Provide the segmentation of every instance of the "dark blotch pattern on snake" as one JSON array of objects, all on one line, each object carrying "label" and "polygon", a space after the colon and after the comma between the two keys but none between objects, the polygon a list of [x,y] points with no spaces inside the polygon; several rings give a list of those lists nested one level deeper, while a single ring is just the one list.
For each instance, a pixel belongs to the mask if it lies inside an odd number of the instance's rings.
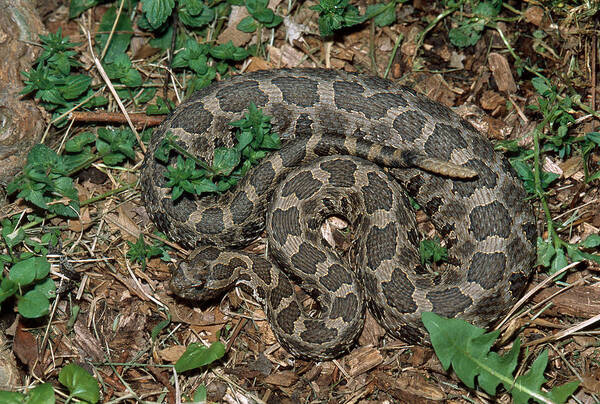
[{"label": "dark blotch pattern on snake", "polygon": [[[188,247],[200,247],[172,274],[171,289],[184,298],[206,300],[217,297],[236,284],[264,304],[266,313],[279,342],[294,355],[318,359],[330,358],[347,351],[361,330],[366,304],[389,334],[415,342],[427,340],[419,314],[430,310],[446,316],[459,317],[480,326],[487,326],[508,310],[525,288],[535,256],[535,221],[523,188],[505,160],[480,133],[449,109],[388,80],[322,69],[283,69],[244,74],[206,87],[177,108],[154,133],[141,175],[143,202],[154,223],[174,240]],[[222,195],[198,198],[186,195],[173,204],[164,176],[166,167],[152,156],[168,130],[177,135],[187,151],[211,162],[214,148],[235,144],[228,123],[241,118],[251,101],[271,117],[274,128],[283,138],[283,148],[264,159],[232,190]],[[403,188],[423,207],[448,247],[449,260],[436,275],[429,273],[420,263],[415,220]],[[320,230],[322,222],[331,215],[344,218],[356,239],[348,253],[341,255],[323,240]],[[266,228],[269,258],[237,251],[258,237]],[[296,296],[291,278],[318,301],[318,313],[308,313]],[[461,170],[478,174],[473,178],[453,174]]]}]

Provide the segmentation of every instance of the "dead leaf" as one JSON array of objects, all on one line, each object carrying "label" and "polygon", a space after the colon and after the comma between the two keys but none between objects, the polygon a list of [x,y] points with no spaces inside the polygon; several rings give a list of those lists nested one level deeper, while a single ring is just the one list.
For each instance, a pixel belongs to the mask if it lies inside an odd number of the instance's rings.
[{"label": "dead leaf", "polygon": [[92,224],[90,213],[89,209],[84,207],[81,211],[78,219],[73,219],[68,221],[68,226],[70,230],[78,233],[88,229]]},{"label": "dead leaf", "polygon": [[542,23],[544,16],[544,9],[538,6],[532,6],[528,8],[527,8],[524,13],[525,20],[526,22],[531,23],[539,27],[543,24]]},{"label": "dead leaf", "polygon": [[34,336],[28,331],[24,330],[21,322],[19,322],[17,326],[15,337],[14,336],[13,350],[18,359],[29,367],[33,366],[38,356],[37,342]]},{"label": "dead leaf", "polygon": [[185,351],[186,347],[182,345],[174,345],[158,351],[158,356],[163,362],[167,362],[174,363],[180,358]]}]

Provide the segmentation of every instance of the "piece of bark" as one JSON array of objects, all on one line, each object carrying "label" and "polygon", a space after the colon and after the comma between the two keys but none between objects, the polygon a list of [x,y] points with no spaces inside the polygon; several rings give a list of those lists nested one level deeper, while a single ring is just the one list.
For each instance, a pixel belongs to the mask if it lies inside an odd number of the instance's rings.
[{"label": "piece of bark", "polygon": [[488,55],[488,64],[499,90],[503,92],[514,93],[517,91],[517,87],[511,72],[509,64],[505,56],[495,52],[493,52]]},{"label": "piece of bark", "polygon": [[421,374],[409,372],[404,372],[398,377],[394,377],[382,372],[376,372],[374,376],[377,386],[382,390],[389,394],[396,399],[402,402],[419,403],[435,403],[446,400],[446,396],[442,390],[434,384],[428,381]]},{"label": "piece of bark", "polygon": [[25,162],[26,156],[33,145],[39,142],[43,133],[44,125],[42,114],[33,100],[24,100],[20,94],[24,86],[21,72],[30,70],[41,48],[29,44],[39,42],[38,34],[47,34],[44,26],[34,8],[33,2],[25,0],[0,0],[0,67],[0,188],[4,187],[21,168]]},{"label": "piece of bark", "polygon": [[294,384],[298,379],[298,377],[294,371],[286,370],[288,371],[283,371],[277,372],[268,376],[264,379],[265,383],[266,383],[278,386],[288,387]]},{"label": "piece of bark", "polygon": [[346,358],[346,365],[351,376],[355,377],[368,371],[374,368],[383,362],[383,358],[380,352],[372,346],[364,346],[352,351]]},{"label": "piece of bark", "polygon": [[[549,300],[554,304],[544,312],[544,314],[555,315],[567,315],[584,318],[590,318],[596,315],[600,314],[600,287],[596,286],[575,286],[558,295]],[[533,296],[533,301],[536,303],[540,302],[561,289],[558,287],[551,287],[540,291]]]}]

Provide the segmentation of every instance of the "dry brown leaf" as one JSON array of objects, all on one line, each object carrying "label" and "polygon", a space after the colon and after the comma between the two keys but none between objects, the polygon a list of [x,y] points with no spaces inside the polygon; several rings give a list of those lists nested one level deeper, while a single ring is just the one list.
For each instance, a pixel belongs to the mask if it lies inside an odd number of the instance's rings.
[{"label": "dry brown leaf", "polygon": [[182,345],[173,345],[158,351],[158,356],[163,362],[167,362],[174,363],[178,360],[185,351],[186,347]]},{"label": "dry brown leaf", "polygon": [[33,334],[28,331],[24,330],[21,322],[19,322],[17,326],[15,337],[14,336],[13,350],[18,359],[29,367],[33,366],[38,356],[37,342]]},{"label": "dry brown leaf", "polygon": [[544,9],[538,6],[532,6],[528,8],[527,8],[524,13],[525,21],[529,23],[531,23],[539,27],[543,24],[542,23],[544,16]]},{"label": "dry brown leaf", "polygon": [[68,226],[70,230],[78,233],[88,229],[92,225],[92,221],[90,216],[90,212],[89,208],[85,207],[81,209],[80,214],[78,219],[74,219],[68,220]]}]

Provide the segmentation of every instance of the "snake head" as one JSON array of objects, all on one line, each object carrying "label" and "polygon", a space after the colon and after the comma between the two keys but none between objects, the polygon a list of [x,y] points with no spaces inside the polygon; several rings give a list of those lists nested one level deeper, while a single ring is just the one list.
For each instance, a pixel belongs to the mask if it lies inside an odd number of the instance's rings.
[{"label": "snake head", "polygon": [[231,257],[232,253],[222,249],[212,246],[203,246],[194,251],[187,260],[180,262],[173,272],[170,284],[170,289],[179,297],[189,300],[204,302],[214,299],[222,295],[234,285],[239,272],[237,263]]}]

